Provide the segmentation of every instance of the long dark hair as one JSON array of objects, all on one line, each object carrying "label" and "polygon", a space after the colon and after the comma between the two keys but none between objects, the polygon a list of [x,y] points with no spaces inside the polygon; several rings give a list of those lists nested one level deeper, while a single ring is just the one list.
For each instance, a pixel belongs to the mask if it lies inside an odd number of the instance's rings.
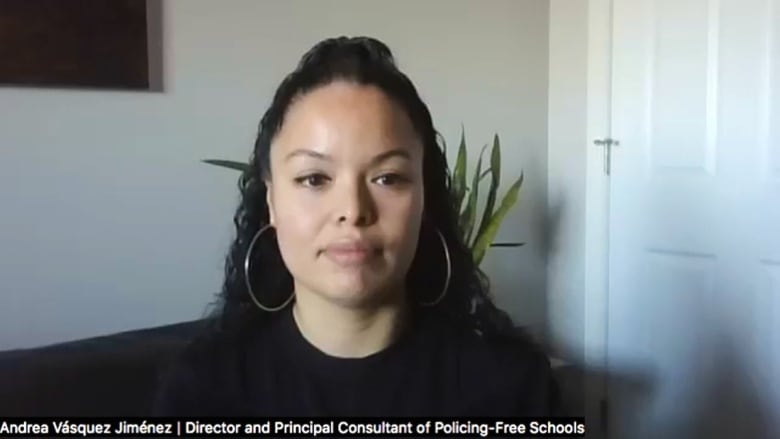
[{"label": "long dark hair", "polygon": [[[448,245],[452,263],[451,280],[446,296],[435,307],[425,308],[424,313],[435,313],[486,336],[494,336],[514,333],[513,325],[507,314],[496,307],[487,293],[488,285],[486,278],[473,261],[471,253],[458,232],[458,210],[450,189],[451,182],[446,160],[428,109],[410,80],[397,67],[390,49],[383,42],[367,37],[339,37],[325,40],[317,44],[302,57],[296,69],[283,79],[259,124],[259,130],[247,168],[238,181],[241,199],[234,217],[236,235],[226,259],[224,284],[219,295],[215,321],[220,331],[240,330],[243,323],[263,318],[268,313],[257,308],[251,300],[245,283],[244,260],[251,241],[260,228],[268,224],[269,218],[265,180],[270,177],[270,150],[272,141],[282,125],[286,112],[294,99],[318,87],[340,80],[379,88],[398,104],[408,115],[424,147],[423,178],[425,205],[417,252],[407,277],[407,289],[413,297],[410,303],[430,302],[441,292],[446,276],[444,254],[436,230],[440,231]],[[272,231],[259,238],[251,253],[252,270],[248,275],[254,292],[265,305],[282,304],[293,291],[293,280],[283,261]]]}]

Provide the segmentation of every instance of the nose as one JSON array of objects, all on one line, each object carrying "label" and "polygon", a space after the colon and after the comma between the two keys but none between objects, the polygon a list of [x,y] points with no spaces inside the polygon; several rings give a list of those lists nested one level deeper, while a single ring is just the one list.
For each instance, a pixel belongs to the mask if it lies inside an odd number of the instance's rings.
[{"label": "nose", "polygon": [[372,223],[375,219],[375,207],[370,190],[365,182],[361,181],[356,181],[343,185],[343,190],[339,191],[337,195],[337,220],[340,225],[361,226],[366,226]]}]

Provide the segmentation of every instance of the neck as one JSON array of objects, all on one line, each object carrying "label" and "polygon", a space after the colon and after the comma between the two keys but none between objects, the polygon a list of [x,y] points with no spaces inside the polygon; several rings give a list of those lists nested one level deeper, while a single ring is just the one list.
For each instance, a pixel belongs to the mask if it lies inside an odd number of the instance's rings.
[{"label": "neck", "polygon": [[[394,342],[403,330],[407,320],[407,308],[404,301],[368,308],[349,308],[327,301],[315,293],[296,294],[296,299],[293,305],[293,317],[300,331],[306,340],[323,352],[331,356],[346,358],[359,358],[371,355],[386,348]],[[396,297],[406,297],[403,293]]]}]

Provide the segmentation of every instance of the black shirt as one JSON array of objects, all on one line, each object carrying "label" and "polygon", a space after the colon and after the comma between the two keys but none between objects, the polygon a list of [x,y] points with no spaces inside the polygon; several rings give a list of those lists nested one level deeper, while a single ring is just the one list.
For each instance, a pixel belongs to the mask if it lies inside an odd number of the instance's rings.
[{"label": "black shirt", "polygon": [[238,337],[213,337],[193,343],[175,360],[162,383],[155,408],[156,415],[171,416],[514,416],[541,416],[555,413],[557,396],[548,361],[545,355],[531,343],[522,339],[489,340],[472,330],[466,330],[433,315],[415,319],[402,336],[388,348],[364,358],[340,358],[327,355],[308,342],[300,332],[289,307]]}]

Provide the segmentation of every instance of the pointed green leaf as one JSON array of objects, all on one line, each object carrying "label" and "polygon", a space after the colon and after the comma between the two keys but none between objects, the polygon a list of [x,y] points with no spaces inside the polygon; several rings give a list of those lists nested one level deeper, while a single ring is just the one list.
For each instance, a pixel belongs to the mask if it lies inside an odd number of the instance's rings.
[{"label": "pointed green leaf", "polygon": [[518,199],[520,189],[523,182],[523,173],[510,187],[507,191],[502,200],[499,207],[491,218],[484,233],[479,236],[472,250],[473,256],[476,264],[479,265],[484,257],[486,251],[494,239],[504,219],[508,213],[516,203]]},{"label": "pointed green leaf", "polygon": [[500,143],[498,134],[495,134],[491,154],[491,182],[486,203],[480,223],[475,241],[483,234],[488,226],[489,221],[493,214],[497,193],[500,183],[501,160],[500,149]]},{"label": "pointed green leaf", "polygon": [[[461,224],[465,224],[465,218],[466,208],[468,207],[468,203],[464,203],[463,207],[459,210],[461,219]],[[490,173],[490,169],[482,172],[479,179],[479,184],[481,184],[485,177]],[[470,188],[467,187],[464,196],[464,201],[468,200],[468,195],[471,193]],[[465,239],[467,235],[463,234],[464,242],[468,242]],[[473,233],[473,226],[472,231]]]},{"label": "pointed green leaf", "polygon": [[207,160],[201,160],[205,163],[228,168],[241,171],[247,171],[249,168],[249,164],[240,162],[225,160],[205,159]]},{"label": "pointed green leaf", "polygon": [[465,239],[464,241],[468,246],[471,241],[471,238],[473,234],[474,224],[476,216],[481,170],[483,156],[487,145],[485,145],[481,150],[470,188],[471,192],[468,199],[464,222]]},{"label": "pointed green leaf", "polygon": [[461,200],[461,206],[458,206],[458,211],[459,225],[462,227],[464,223],[465,219],[465,213],[467,209],[467,205],[466,201],[468,196],[470,193],[470,188],[467,187],[464,192],[463,200]]},{"label": "pointed green leaf", "polygon": [[494,136],[493,147],[491,153],[491,169],[493,169],[496,180],[500,181],[501,162],[500,147],[500,141],[497,132]]},{"label": "pointed green leaf", "polygon": [[456,204],[460,208],[464,198],[466,187],[466,175],[467,155],[465,137],[465,130],[462,126],[462,132],[460,144],[457,155],[456,164],[453,173],[453,192]]},{"label": "pointed green leaf", "polygon": [[470,188],[466,188],[464,196],[463,204],[460,208],[458,212],[458,223],[460,230],[460,234],[465,243],[468,235],[468,232],[466,228],[467,218],[469,214],[469,207],[466,196],[471,194]]}]

